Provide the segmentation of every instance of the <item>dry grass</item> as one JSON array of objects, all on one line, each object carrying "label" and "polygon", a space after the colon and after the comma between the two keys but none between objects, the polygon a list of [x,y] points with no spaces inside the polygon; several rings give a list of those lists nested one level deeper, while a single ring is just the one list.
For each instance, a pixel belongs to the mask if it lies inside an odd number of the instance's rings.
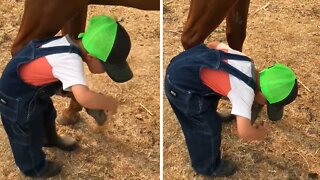
[{"label": "dry grass", "polygon": [[[89,85],[93,89],[106,94],[110,94],[118,98],[120,102],[120,108],[112,120],[102,127],[97,126],[91,118],[83,112],[81,114],[83,119],[77,124],[72,126],[58,126],[59,134],[74,136],[79,141],[80,149],[74,152],[69,153],[53,148],[49,148],[45,149],[48,159],[57,160],[64,164],[63,170],[59,177],[51,178],[55,179],[159,179],[159,32],[159,12],[148,12],[130,8],[114,7],[90,6],[89,11],[89,16],[97,14],[104,14],[116,16],[118,17],[131,36],[132,42],[132,50],[129,58],[129,62],[134,72],[134,78],[129,82],[122,84],[113,83],[105,74],[101,75],[92,75],[86,70]],[[2,53],[0,60],[0,73],[10,57],[10,47],[19,27],[20,20],[23,10],[23,1],[16,2],[12,0],[0,1],[0,49]],[[0,179],[26,179],[19,171],[15,165],[5,131],[0,123],[0,140],[1,144],[0,149]],[[59,97],[54,97],[54,102],[59,114],[67,106],[67,99]]]},{"label": "dry grass", "polygon": [[[320,2],[315,0],[297,1],[256,0],[251,2],[248,22],[247,35],[243,51],[254,60],[257,67],[262,68],[271,64],[277,60],[292,67],[296,73],[298,78],[305,86],[299,85],[299,95],[295,102],[286,108],[284,120],[274,123],[268,121],[264,110],[259,120],[270,122],[270,133],[267,139],[261,142],[244,142],[237,137],[234,124],[225,124],[223,129],[222,150],[222,156],[236,161],[240,169],[231,179],[318,179],[320,175],[320,103],[320,88],[318,84],[320,79],[319,61],[320,53]],[[164,179],[204,179],[192,170],[181,129],[166,99],[164,107]],[[180,36],[182,32],[183,23],[187,16],[190,1],[175,1],[165,0],[164,5],[164,67],[166,67],[172,57],[178,54],[183,49],[180,43]],[[225,33],[225,24],[222,24],[208,39],[208,41],[215,40],[226,42]],[[230,108],[229,102],[225,101],[220,104],[220,108],[225,109]],[[310,88],[310,93],[305,87]]]}]

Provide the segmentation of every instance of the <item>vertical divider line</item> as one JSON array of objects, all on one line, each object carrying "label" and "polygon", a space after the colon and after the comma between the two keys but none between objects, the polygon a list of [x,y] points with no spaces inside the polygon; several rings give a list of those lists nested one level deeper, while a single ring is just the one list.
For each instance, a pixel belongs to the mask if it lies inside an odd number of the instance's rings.
[{"label": "vertical divider line", "polygon": [[159,144],[160,150],[160,180],[163,180],[163,0],[160,0],[160,62],[159,60],[160,64],[160,146]]}]

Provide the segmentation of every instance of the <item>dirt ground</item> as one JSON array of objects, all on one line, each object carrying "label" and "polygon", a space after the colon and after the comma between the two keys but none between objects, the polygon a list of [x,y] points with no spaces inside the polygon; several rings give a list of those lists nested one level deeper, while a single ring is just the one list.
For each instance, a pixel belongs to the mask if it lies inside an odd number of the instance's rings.
[{"label": "dirt ground", "polygon": [[[235,161],[239,167],[239,171],[229,179],[320,179],[320,95],[320,68],[320,2],[316,0],[297,1],[291,0],[284,1],[270,0],[253,0],[250,5],[247,33],[247,37],[244,46],[243,52],[252,58],[259,69],[271,65],[276,61],[291,66],[296,73],[299,81],[299,95],[294,103],[286,107],[283,121],[273,123],[267,120],[265,108],[258,120],[270,122],[270,132],[267,138],[261,142],[246,142],[237,138],[235,123],[224,124],[222,143],[222,156]],[[166,99],[164,101],[164,179],[204,179],[204,177],[196,174],[192,169],[181,129]],[[189,5],[189,0],[176,1],[170,0],[164,0],[164,68],[168,65],[171,58],[183,50],[180,41],[183,24],[187,16]],[[225,32],[225,22],[210,36],[208,41],[216,40],[226,43]],[[222,101],[219,107],[223,109],[230,109],[229,101]]]},{"label": "dirt ground", "polygon": [[[112,15],[117,17],[130,34],[132,42],[132,48],[129,57],[129,63],[134,72],[134,78],[129,82],[122,84],[117,84],[113,82],[105,74],[101,75],[91,75],[86,68],[89,86],[93,89],[106,94],[110,94],[119,99],[120,103],[120,107],[117,114],[108,123],[101,127],[96,124],[93,119],[84,112],[81,112],[82,120],[77,124],[70,126],[66,126],[58,125],[58,133],[64,135],[69,135],[76,138],[79,141],[80,149],[73,152],[64,152],[54,148],[44,148],[48,158],[63,163],[63,171],[59,176],[50,179],[159,179],[159,139],[160,135],[159,126],[159,78],[160,68],[159,61],[160,57],[159,50],[159,39],[160,35],[159,16],[159,12],[155,11],[144,11],[131,8],[104,6],[90,6],[89,11],[89,17],[100,14]],[[18,30],[23,10],[24,1],[4,0],[0,0],[0,49],[2,53],[0,59],[0,73],[3,69],[10,58],[10,47]],[[19,171],[14,162],[6,134],[0,122],[0,179],[10,179],[14,180],[23,179],[27,179]],[[54,97],[54,102],[59,114],[67,105],[68,98]]]}]

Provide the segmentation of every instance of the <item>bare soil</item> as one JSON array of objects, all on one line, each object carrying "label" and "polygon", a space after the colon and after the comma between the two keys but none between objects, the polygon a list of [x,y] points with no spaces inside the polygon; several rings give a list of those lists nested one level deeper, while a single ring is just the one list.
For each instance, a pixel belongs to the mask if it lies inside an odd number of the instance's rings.
[{"label": "bare soil", "polygon": [[[320,173],[320,88],[320,58],[320,2],[315,0],[298,1],[290,0],[285,1],[269,0],[256,0],[251,2],[248,21],[247,36],[244,46],[243,52],[253,59],[258,69],[272,65],[276,61],[288,65],[296,72],[299,82],[299,95],[295,101],[286,108],[283,120],[274,122],[267,120],[265,108],[257,121],[267,121],[270,125],[270,133],[264,141],[258,142],[246,142],[237,137],[235,123],[223,124],[222,153],[223,157],[234,160],[239,165],[239,171],[229,179],[320,179]],[[164,179],[204,179],[205,177],[196,174],[192,169],[181,128],[167,100],[164,101]],[[185,0],[181,1],[164,0],[164,67],[168,66],[169,60],[183,50],[180,41],[183,25],[187,16],[190,1]],[[226,43],[225,30],[225,22],[215,30],[206,42],[215,40]],[[230,103],[224,100],[219,104],[219,109],[230,110]]]},{"label": "bare soil", "polygon": [[[60,175],[51,179],[159,179],[159,139],[160,135],[159,130],[159,74],[160,70],[159,61],[160,57],[159,50],[159,39],[160,35],[159,16],[159,12],[153,11],[144,11],[131,8],[106,6],[89,6],[88,18],[94,15],[98,15],[102,14],[116,16],[129,33],[132,41],[132,48],[128,61],[134,72],[134,78],[129,82],[122,84],[115,84],[106,74],[98,75],[91,75],[86,68],[86,73],[90,88],[102,93],[112,95],[120,101],[120,107],[117,114],[103,126],[99,127],[90,116],[83,111],[81,112],[82,120],[76,124],[71,126],[66,126],[58,125],[58,133],[62,135],[68,135],[76,138],[79,142],[80,148],[73,152],[64,152],[54,148],[44,148],[47,158],[63,163],[63,169]],[[10,58],[10,47],[18,30],[23,10],[24,1],[18,0],[0,0],[0,49],[2,53],[0,59],[0,74]],[[7,136],[0,122],[0,179],[29,179],[21,174],[14,162]],[[55,106],[59,115],[67,105],[69,100],[61,97],[53,97]]]}]

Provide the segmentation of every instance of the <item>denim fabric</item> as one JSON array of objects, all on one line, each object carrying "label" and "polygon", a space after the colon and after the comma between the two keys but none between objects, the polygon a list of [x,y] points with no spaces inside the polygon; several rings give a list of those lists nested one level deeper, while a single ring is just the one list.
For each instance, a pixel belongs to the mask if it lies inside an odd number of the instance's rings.
[{"label": "denim fabric", "polygon": [[191,91],[179,89],[170,82],[170,76],[167,76],[165,83],[165,92],[171,106],[180,124],[184,134],[189,154],[191,159],[192,165],[196,172],[206,175],[211,175],[218,166],[220,162],[221,129],[221,122],[218,118],[216,110],[220,96],[212,94],[211,95],[203,96]]},{"label": "denim fabric", "polygon": [[57,38],[51,38],[43,41],[32,41],[24,48],[17,53],[8,64],[3,72],[0,81],[0,107],[1,119],[9,140],[16,164],[25,175],[34,176],[38,175],[45,169],[46,165],[45,155],[42,149],[42,140],[45,135],[43,123],[46,121],[54,121],[56,117],[56,112],[50,97],[62,86],[61,82],[55,82],[39,87],[37,87],[27,84],[21,80],[18,71],[20,65],[30,62],[40,57],[52,54],[63,53],[67,52],[80,54],[80,50],[76,47],[72,46],[61,46],[45,48],[37,48],[42,45]]},{"label": "denim fabric", "polygon": [[173,58],[167,68],[165,79],[165,94],[181,126],[183,132],[193,168],[197,173],[205,175],[212,175],[216,171],[220,164],[221,156],[220,148],[221,144],[221,137],[222,123],[217,114],[217,108],[218,102],[221,96],[214,92],[202,83],[200,76],[200,72],[201,68],[206,67],[212,69],[223,70],[231,74],[240,79],[253,88],[256,86],[254,80],[222,60],[225,59],[232,59],[244,61],[251,61],[250,59],[244,56],[231,54],[216,50],[209,49],[203,44],[202,44],[183,52],[174,58]]},{"label": "denim fabric", "polygon": [[19,121],[13,122],[7,119],[2,117],[2,122],[8,136],[12,151],[17,165],[24,174],[30,176],[34,176],[40,173],[44,168],[46,163],[45,159],[45,155],[42,149],[43,146],[42,141],[45,136],[44,128],[44,121],[54,121],[56,117],[56,112],[51,101],[50,97],[44,97],[40,98],[35,98],[33,102],[33,109],[29,116],[28,121],[24,123]]}]

